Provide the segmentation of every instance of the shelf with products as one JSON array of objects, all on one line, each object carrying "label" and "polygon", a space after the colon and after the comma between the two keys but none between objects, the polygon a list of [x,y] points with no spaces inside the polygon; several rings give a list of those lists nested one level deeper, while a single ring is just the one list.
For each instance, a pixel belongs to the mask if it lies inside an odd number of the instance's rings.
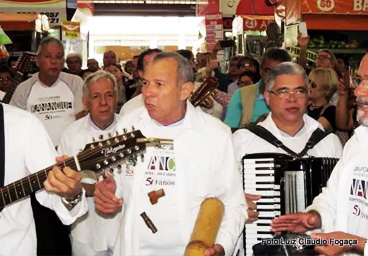
[{"label": "shelf with products", "polygon": [[368,31],[346,31],[318,30],[307,30],[310,38],[308,46],[308,50],[313,52],[317,52],[321,49],[328,49],[335,54],[338,61],[343,61],[345,66],[351,66],[351,75],[354,76],[356,75],[359,65],[361,59],[367,51],[368,47]]}]

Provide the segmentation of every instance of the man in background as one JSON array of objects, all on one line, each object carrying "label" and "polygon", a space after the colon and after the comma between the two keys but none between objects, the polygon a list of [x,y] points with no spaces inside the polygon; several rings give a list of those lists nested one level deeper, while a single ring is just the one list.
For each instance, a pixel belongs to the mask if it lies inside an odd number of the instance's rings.
[{"label": "man in background", "polygon": [[59,143],[61,133],[65,128],[69,124],[76,120],[76,115],[83,110],[82,97],[82,90],[83,80],[78,76],[61,72],[64,65],[64,50],[63,45],[58,39],[51,37],[47,37],[40,42],[36,58],[36,63],[39,68],[39,72],[34,75],[30,78],[19,85],[15,91],[10,104],[26,110],[32,113],[39,118],[44,125],[50,136],[55,146]]}]

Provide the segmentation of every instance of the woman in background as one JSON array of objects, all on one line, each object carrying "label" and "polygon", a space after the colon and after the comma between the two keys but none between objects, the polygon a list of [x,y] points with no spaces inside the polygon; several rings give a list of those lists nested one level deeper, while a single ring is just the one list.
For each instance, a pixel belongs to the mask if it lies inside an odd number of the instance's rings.
[{"label": "woman in background", "polygon": [[317,68],[312,70],[309,76],[310,81],[309,88],[309,103],[307,111],[309,116],[310,116],[322,124],[323,127],[326,131],[335,132],[336,128],[336,124],[335,117],[336,107],[330,103],[330,101],[334,93],[336,92],[338,83],[338,78],[336,72],[331,68]]},{"label": "woman in background", "polygon": [[126,91],[125,87],[123,83],[123,72],[121,67],[117,64],[111,64],[107,69],[107,71],[113,74],[117,81],[118,89],[118,102],[117,106],[116,113],[119,113],[122,106],[125,104],[126,100]]}]

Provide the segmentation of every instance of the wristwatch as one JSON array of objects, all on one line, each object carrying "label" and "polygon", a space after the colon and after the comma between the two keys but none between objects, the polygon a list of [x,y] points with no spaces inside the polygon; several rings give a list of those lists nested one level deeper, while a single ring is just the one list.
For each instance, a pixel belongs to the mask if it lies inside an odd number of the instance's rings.
[{"label": "wristwatch", "polygon": [[81,191],[72,199],[67,199],[62,197],[61,199],[65,207],[70,211],[82,200],[83,190],[82,188]]}]

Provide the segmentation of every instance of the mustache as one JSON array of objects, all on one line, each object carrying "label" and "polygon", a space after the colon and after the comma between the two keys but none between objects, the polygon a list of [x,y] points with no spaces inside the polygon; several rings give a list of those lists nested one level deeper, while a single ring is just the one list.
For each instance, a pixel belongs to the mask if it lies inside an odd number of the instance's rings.
[{"label": "mustache", "polygon": [[359,104],[364,105],[368,105],[368,98],[362,97],[361,96],[356,98],[356,103]]}]

